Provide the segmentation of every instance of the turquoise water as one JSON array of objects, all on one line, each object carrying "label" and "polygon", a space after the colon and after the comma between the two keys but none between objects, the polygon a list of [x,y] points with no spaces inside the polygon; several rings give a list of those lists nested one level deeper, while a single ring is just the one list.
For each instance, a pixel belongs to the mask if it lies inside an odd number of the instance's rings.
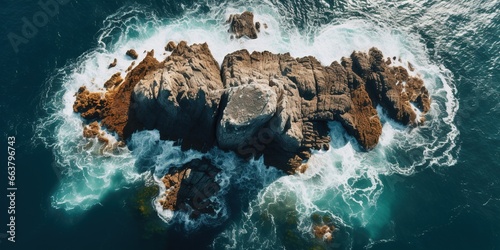
[{"label": "turquoise water", "polygon": [[[16,135],[18,160],[17,243],[11,244],[2,238],[1,249],[85,249],[89,248],[244,249],[496,249],[500,247],[500,172],[499,91],[498,82],[499,28],[499,1],[455,1],[451,3],[435,1],[327,1],[201,2],[149,1],[145,3],[90,1],[83,2],[69,1],[25,44],[20,45],[16,54],[6,35],[2,35],[3,80],[1,88],[3,137]],[[264,166],[261,160],[245,162],[231,154],[215,149],[207,153],[192,151],[183,152],[171,142],[160,141],[157,131],[145,131],[132,135],[128,149],[102,154],[97,146],[89,147],[81,135],[81,119],[71,111],[75,92],[82,84],[94,90],[117,70],[126,70],[125,51],[133,47],[139,52],[152,49],[159,52],[169,40],[185,40],[189,43],[207,42],[219,64],[226,54],[242,48],[279,53],[288,52],[297,57],[313,55],[326,65],[356,50],[366,51],[375,45],[387,56],[396,56],[412,63],[430,91],[433,101],[427,124],[417,129],[407,129],[382,116],[384,125],[380,144],[370,153],[357,152],[355,143],[336,122],[329,124],[333,140],[330,151],[315,151],[306,174],[289,176]],[[186,214],[157,211],[155,197],[145,203],[153,211],[151,216],[143,217],[135,208],[137,191],[158,185],[160,177],[171,165],[207,156],[223,168],[218,178],[222,189],[216,200],[218,214],[191,221]],[[253,10],[257,19],[270,27],[256,40],[230,40],[224,22],[229,14]],[[31,17],[42,8],[32,1],[6,1],[0,10],[3,15],[2,34],[21,33],[22,17]],[[327,244],[315,239],[311,233],[312,223],[318,217],[331,219],[338,229],[333,243]],[[116,57],[120,63],[111,72],[106,66]],[[0,225],[8,218],[1,216]],[[168,56],[157,53],[159,59]]]}]

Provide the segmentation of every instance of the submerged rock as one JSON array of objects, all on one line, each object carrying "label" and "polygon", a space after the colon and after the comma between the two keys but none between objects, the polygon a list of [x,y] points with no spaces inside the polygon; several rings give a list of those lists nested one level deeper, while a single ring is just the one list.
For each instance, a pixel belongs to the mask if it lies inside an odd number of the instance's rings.
[{"label": "submerged rock", "polygon": [[83,137],[87,139],[87,143],[84,147],[85,151],[97,145],[97,150],[92,152],[102,155],[106,153],[112,154],[119,153],[120,149],[126,146],[125,142],[119,141],[115,141],[112,136],[109,136],[106,132],[102,130],[100,124],[96,121],[84,126],[83,131]]},{"label": "submerged rock", "polygon": [[316,239],[322,240],[328,243],[332,243],[334,239],[334,233],[338,231],[338,230],[333,223],[334,222],[331,216],[327,215],[322,216],[318,213],[314,213],[311,217],[313,223],[312,228],[312,232],[314,235]]},{"label": "submerged rock", "polygon": [[335,229],[333,226],[323,225],[321,226],[315,226],[313,229],[314,234],[317,239],[321,239],[327,242],[331,242],[333,239],[333,233]]}]

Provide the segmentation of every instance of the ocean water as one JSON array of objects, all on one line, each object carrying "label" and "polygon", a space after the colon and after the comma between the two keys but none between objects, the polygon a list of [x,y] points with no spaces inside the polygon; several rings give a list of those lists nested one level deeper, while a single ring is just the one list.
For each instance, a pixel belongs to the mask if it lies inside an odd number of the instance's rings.
[{"label": "ocean water", "polygon": [[[500,1],[467,1],[254,1],[67,1],[36,30],[26,42],[14,48],[8,38],[8,33],[22,35],[24,20],[33,20],[43,8],[35,1],[2,0],[0,10],[3,18],[0,53],[2,60],[1,102],[3,142],[7,148],[7,137],[16,135],[16,244],[2,237],[4,229],[0,226],[0,249],[130,249],[149,248],[172,249],[500,249],[500,244],[500,103],[499,72]],[[289,52],[296,57],[313,55],[326,65],[354,51],[365,51],[374,46],[382,50],[385,56],[402,58],[401,66],[410,62],[416,67],[414,74],[423,78],[432,98],[432,105],[425,125],[415,129],[405,128],[387,118],[382,110],[378,110],[383,122],[383,133],[379,144],[371,153],[359,152],[358,147],[337,122],[330,123],[332,141],[330,151],[315,151],[305,174],[289,176],[264,165],[262,159],[243,161],[233,154],[214,149],[209,152],[183,151],[172,142],[160,140],[157,130],[134,133],[126,149],[103,153],[95,142],[84,139],[81,132],[82,119],[71,111],[75,93],[82,84],[94,91],[116,71],[125,72],[129,65],[124,52],[133,47],[144,58],[142,51],[155,49],[157,59],[166,58],[163,47],[169,40],[186,40],[189,44],[207,42],[216,60],[221,63],[226,54],[243,48],[253,51]],[[222,188],[214,201],[217,213],[194,220],[185,213],[158,210],[158,199],[163,190],[159,178],[172,166],[203,157],[209,158],[223,170],[216,178]],[[269,24],[257,40],[230,40],[225,21],[229,15],[246,10],[254,11],[256,21]],[[325,243],[312,236],[313,221],[317,218],[332,220],[337,229],[333,243]],[[6,191],[7,179],[5,166],[0,177],[0,225],[8,224]],[[137,198],[143,190],[155,190],[141,202],[149,212],[146,216],[137,209]],[[119,64],[111,70],[106,67],[115,57]]]}]

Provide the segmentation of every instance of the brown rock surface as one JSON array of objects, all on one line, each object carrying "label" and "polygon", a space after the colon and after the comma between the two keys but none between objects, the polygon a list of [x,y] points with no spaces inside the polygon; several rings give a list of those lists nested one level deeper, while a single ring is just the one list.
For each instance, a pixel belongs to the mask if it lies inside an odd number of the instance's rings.
[{"label": "brown rock surface", "polygon": [[106,96],[107,104],[102,115],[102,125],[109,129],[111,131],[115,132],[123,139],[127,138],[135,131],[142,128],[141,123],[136,120],[134,115],[130,116],[131,110],[134,106],[131,106],[131,98],[135,85],[148,74],[153,72],[161,65],[154,57],[154,51],[150,51],[147,55],[144,60],[140,63],[131,71],[127,75],[123,83],[119,85],[119,87],[108,92]]},{"label": "brown rock surface", "polygon": [[382,126],[374,105],[365,89],[365,81],[362,79],[352,71],[352,60],[345,58],[342,59],[342,64],[346,72],[347,79],[347,83],[349,87],[350,96],[352,103],[352,108],[347,112],[343,114],[340,114],[339,120],[347,131],[356,138],[362,148],[368,150],[374,148],[377,144],[382,131]]},{"label": "brown rock surface", "polygon": [[102,130],[101,132],[101,128],[98,122],[96,121],[95,121],[90,124],[86,126],[84,126],[83,135],[86,138],[98,138],[99,141],[108,145],[109,141],[105,136],[105,134]]},{"label": "brown rock surface", "polygon": [[113,87],[115,87],[120,84],[123,80],[123,79],[120,72],[116,72],[118,73],[113,74],[109,80],[104,83],[104,87],[107,89],[109,89]]},{"label": "brown rock surface", "polygon": [[103,110],[107,103],[104,97],[104,94],[100,93],[92,93],[87,90],[85,86],[81,86],[76,94],[76,99],[74,103],[73,108],[74,112],[80,113],[81,117],[89,120],[96,119],[101,119],[103,114]]},{"label": "brown rock surface", "polygon": [[313,57],[294,58],[287,54],[275,54],[266,51],[249,53],[245,49],[226,55],[220,69],[206,44],[196,44],[189,46],[184,42],[180,42],[165,61],[160,63],[153,56],[153,52],[149,52],[145,59],[127,75],[122,83],[108,91],[106,95],[88,92],[84,87],[79,90],[74,107],[75,112],[80,112],[86,119],[102,119],[102,125],[115,132],[124,140],[134,131],[144,129],[159,129],[162,138],[180,142],[184,149],[191,148],[207,150],[216,145],[224,149],[234,151],[245,157],[264,155],[264,162],[290,173],[306,169],[304,163],[310,156],[310,149],[328,150],[330,141],[328,121],[339,121],[348,133],[354,137],[362,149],[369,150],[376,146],[382,131],[382,126],[375,107],[380,104],[391,118],[405,125],[418,125],[417,117],[412,103],[425,114],[430,108],[430,98],[422,80],[412,76],[402,67],[391,66],[378,49],[372,48],[369,53],[355,52],[349,57],[325,67]]},{"label": "brown rock surface", "polygon": [[108,66],[108,68],[112,68],[116,66],[117,64],[117,59],[115,58],[113,62]]},{"label": "brown rock surface", "polygon": [[[229,19],[227,21],[230,25],[229,32],[234,34],[236,38],[240,38],[244,36],[245,36],[251,39],[256,39],[258,30],[255,26],[253,13],[248,11],[246,11],[241,14],[236,14],[230,15]],[[259,26],[260,29],[260,23],[258,26]]]},{"label": "brown rock surface", "polygon": [[366,82],[366,88],[372,100],[376,104],[380,104],[388,113],[391,118],[405,125],[417,125],[419,122],[413,109],[410,103],[416,103],[417,107],[424,113],[428,112],[430,108],[430,99],[429,94],[422,80],[415,77],[411,77],[406,69],[400,66],[391,67],[387,65],[380,50],[372,47],[368,54],[357,52],[350,55],[353,62],[353,71],[364,78]]},{"label": "brown rock surface", "polygon": [[335,229],[333,226],[323,225],[321,226],[314,226],[313,231],[314,234],[317,239],[321,239],[327,242],[331,242],[333,239],[333,233]]},{"label": "brown rock surface", "polygon": [[127,68],[126,72],[127,72],[131,71],[134,67],[136,63],[136,61],[132,61],[128,68]]},{"label": "brown rock surface", "polygon": [[166,46],[165,45],[165,50],[169,52],[172,52],[177,46],[175,42],[171,41],[170,40]]},{"label": "brown rock surface", "polygon": [[311,217],[313,223],[312,228],[312,232],[316,239],[322,240],[328,243],[332,242],[334,238],[334,233],[339,230],[335,227],[333,218],[329,215],[326,214],[322,215],[318,213],[313,213]]},{"label": "brown rock surface", "polygon": [[126,54],[126,55],[135,60],[136,59],[138,58],[138,53],[133,49],[131,49],[127,51]]}]

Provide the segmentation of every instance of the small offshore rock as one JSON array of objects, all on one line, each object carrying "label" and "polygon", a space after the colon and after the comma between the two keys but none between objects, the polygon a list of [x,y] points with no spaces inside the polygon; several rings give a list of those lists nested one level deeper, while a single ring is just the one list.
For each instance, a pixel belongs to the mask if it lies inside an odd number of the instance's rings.
[{"label": "small offshore rock", "polygon": [[117,59],[115,58],[113,62],[108,66],[108,68],[112,68],[116,66],[117,64]]},{"label": "small offshore rock", "polygon": [[138,58],[138,53],[133,49],[131,49],[127,51],[126,54],[126,55],[135,60],[136,59]]},{"label": "small offshore rock", "polygon": [[317,239],[321,239],[327,242],[331,242],[333,239],[333,233],[335,229],[333,226],[323,225],[321,226],[315,226],[313,229],[314,234]]},{"label": "small offshore rock", "polygon": [[230,16],[227,22],[231,25],[230,26],[229,32],[235,34],[235,37],[238,38],[245,36],[251,39],[256,39],[257,37],[257,30],[255,26],[253,13],[249,11],[246,11],[241,14],[234,14]]},{"label": "small offshore rock", "polygon": [[255,29],[256,27],[257,32],[260,32],[260,28],[261,26],[260,22],[256,22],[255,25]]}]

